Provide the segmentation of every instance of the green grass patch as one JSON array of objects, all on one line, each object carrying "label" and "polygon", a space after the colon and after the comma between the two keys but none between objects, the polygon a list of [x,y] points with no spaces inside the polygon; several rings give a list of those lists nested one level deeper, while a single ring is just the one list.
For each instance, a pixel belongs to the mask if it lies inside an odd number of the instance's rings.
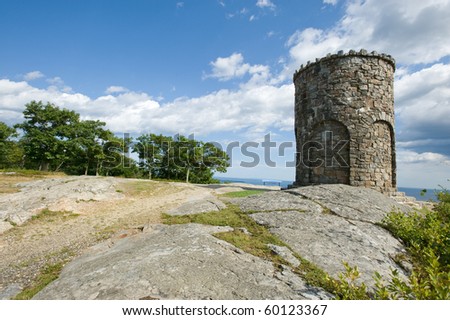
[{"label": "green grass patch", "polygon": [[43,171],[24,169],[20,169],[12,168],[10,169],[0,169],[0,172],[7,173],[14,173],[14,175],[19,176],[63,176],[67,175],[62,172]]},{"label": "green grass patch", "polygon": [[229,226],[235,228],[242,227],[246,227],[246,219],[251,219],[245,214],[240,211],[236,206],[231,205],[228,207],[220,211],[209,212],[198,214],[187,215],[177,216],[172,216],[165,214],[163,216],[163,222],[170,225],[175,224],[197,223],[202,224],[218,226]]},{"label": "green grass patch", "polygon": [[34,264],[39,263],[43,264],[39,271],[39,273],[28,287],[24,288],[21,292],[14,297],[13,300],[27,300],[32,299],[35,295],[49,284],[58,278],[62,270],[66,263],[73,259],[75,252],[69,247],[65,247],[60,250],[48,253],[43,257],[37,257],[31,260],[23,262],[17,266],[20,268],[26,268]]},{"label": "green grass patch", "polygon": [[50,283],[59,277],[59,275],[64,265],[65,264],[60,262],[53,264],[48,264],[44,266],[40,274],[30,287],[26,288],[20,293],[14,297],[14,300],[29,300],[40,291]]},{"label": "green grass patch", "polygon": [[52,211],[47,208],[45,209],[44,209],[38,214],[34,216],[29,220],[34,221],[38,221],[53,222],[57,220],[62,221],[73,219],[79,216],[79,214],[74,213],[70,211]]},{"label": "green grass patch", "polygon": [[[220,211],[189,215],[177,216],[163,215],[163,222],[170,225],[175,224],[195,223],[218,226],[229,226],[234,228],[234,231],[214,234],[216,237],[232,244],[246,252],[269,260],[273,260],[275,256],[267,246],[269,244],[273,244],[282,246],[285,245],[278,237],[270,233],[268,229],[258,224],[245,213],[244,213],[236,206],[230,204],[227,208]],[[243,228],[247,229],[248,233],[242,232]]]},{"label": "green grass patch", "polygon": [[[178,216],[163,215],[163,223],[171,225],[176,224],[195,223],[218,226],[229,226],[235,229],[230,232],[225,232],[214,234],[214,236],[231,244],[249,254],[271,261],[277,269],[281,264],[291,266],[296,273],[310,285],[321,287],[330,292],[333,288],[330,278],[327,273],[312,263],[306,260],[294,252],[294,256],[302,263],[296,268],[269,249],[268,244],[272,244],[280,246],[290,247],[275,235],[271,233],[269,229],[264,226],[257,224],[248,214],[241,211],[237,206],[229,205],[227,208],[217,212],[210,212],[192,215]],[[244,232],[244,228],[249,232]]]},{"label": "green grass patch", "polygon": [[245,190],[243,191],[239,191],[226,193],[221,196],[223,196],[233,198],[248,197],[248,196],[260,194],[266,192],[265,190]]}]

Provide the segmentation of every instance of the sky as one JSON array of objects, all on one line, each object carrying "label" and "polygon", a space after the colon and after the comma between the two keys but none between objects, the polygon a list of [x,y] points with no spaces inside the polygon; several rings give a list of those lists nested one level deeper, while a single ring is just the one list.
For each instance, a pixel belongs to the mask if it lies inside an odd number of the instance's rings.
[{"label": "sky", "polygon": [[106,122],[108,128],[117,134],[129,133],[133,138],[145,133],[194,135],[195,139],[216,142],[230,152],[232,163],[224,177],[294,180],[294,89],[291,76],[300,65],[340,50],[363,49],[390,54],[396,59],[395,91],[395,108],[398,185],[402,187],[436,188],[440,185],[450,187],[450,38],[450,0],[202,0],[96,0],[86,1],[64,0],[0,0],[0,120],[10,125],[21,122],[25,104],[33,100],[52,103],[78,112],[83,119],[98,119]]}]

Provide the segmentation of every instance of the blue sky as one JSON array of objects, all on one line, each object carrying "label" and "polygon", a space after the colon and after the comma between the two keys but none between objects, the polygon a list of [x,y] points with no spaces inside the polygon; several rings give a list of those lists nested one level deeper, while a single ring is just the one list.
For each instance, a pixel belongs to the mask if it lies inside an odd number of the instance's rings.
[{"label": "blue sky", "polygon": [[[363,48],[393,55],[397,62],[395,91],[398,176],[398,185],[408,187],[434,187],[448,184],[450,170],[450,0],[377,1],[373,0],[246,0],[173,1],[169,0],[103,0],[81,1],[57,0],[38,1],[24,0],[0,0],[0,120],[10,124],[22,121],[21,114],[26,103],[32,100],[50,101],[60,106],[76,110],[84,119],[101,119],[115,132],[128,132],[134,135],[151,132],[167,134],[194,134],[197,139],[219,142],[225,147],[235,140],[241,145],[250,141],[261,143],[267,133],[276,143],[293,142],[293,96],[292,73],[302,64],[331,52]],[[262,148],[252,148],[263,160],[257,168],[244,168],[241,163],[252,161],[235,149],[232,166],[227,175],[231,177],[264,178],[294,180],[294,168],[286,168],[285,163],[293,158],[294,148],[287,148],[285,156],[277,156],[278,151],[273,149],[272,156],[278,165],[271,169],[264,164]]]}]

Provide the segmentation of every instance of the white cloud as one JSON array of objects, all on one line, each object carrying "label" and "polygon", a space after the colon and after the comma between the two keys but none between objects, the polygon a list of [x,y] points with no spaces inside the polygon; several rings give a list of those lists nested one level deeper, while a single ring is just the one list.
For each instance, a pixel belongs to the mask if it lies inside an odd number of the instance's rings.
[{"label": "white cloud", "polygon": [[405,149],[397,149],[397,168],[398,186],[404,186],[411,187],[436,189],[440,185],[446,187],[450,187],[448,179],[450,178],[450,158],[447,156],[442,154],[430,152],[423,152],[421,153]]},{"label": "white cloud", "polygon": [[450,69],[450,65],[446,64],[436,64],[429,67],[410,74],[403,75],[395,81],[396,104],[396,113],[400,130],[398,134],[403,140],[420,139],[428,138],[431,139],[447,139],[450,135]]},{"label": "white cloud", "polygon": [[262,8],[268,8],[272,9],[276,8],[275,4],[270,0],[257,0],[256,6]]},{"label": "white cloud", "polygon": [[338,1],[339,0],[323,0],[324,5],[325,4],[336,5]]},{"label": "white cloud", "polygon": [[38,71],[31,71],[33,72],[28,72],[28,73],[24,75],[23,79],[26,81],[30,81],[44,77],[44,74],[42,72]]},{"label": "white cloud", "polygon": [[70,93],[72,92],[72,88],[68,86],[66,86],[63,80],[59,77],[53,77],[45,80],[51,85],[47,88],[50,91],[62,91],[66,93]]},{"label": "white cloud", "polygon": [[322,57],[329,52],[335,52],[339,50],[344,50],[365,48],[369,51],[375,50],[393,55],[400,64],[408,64],[433,63],[446,56],[450,55],[450,27],[450,0],[432,0],[428,1],[416,0],[405,1],[389,0],[380,1],[372,0],[349,0],[347,4],[345,16],[333,27],[328,29],[320,29],[310,28],[296,32],[289,40],[287,44],[290,48],[290,55],[296,67],[318,57]]},{"label": "white cloud", "polygon": [[58,105],[64,106],[67,105],[76,107],[78,110],[82,105],[87,105],[90,100],[87,96],[81,94],[67,93],[62,90],[60,90],[55,86],[51,86],[46,89],[39,89],[32,86],[25,82],[16,82],[6,79],[0,79],[0,117],[10,124],[21,122],[24,105],[34,100],[50,101]]},{"label": "white cloud", "polygon": [[109,86],[105,91],[106,94],[110,94],[119,93],[127,92],[130,91],[126,88],[121,86]]},{"label": "white cloud", "polygon": [[254,85],[264,83],[270,78],[270,71],[268,66],[262,65],[251,65],[247,63],[244,63],[244,58],[241,53],[234,53],[228,57],[219,57],[214,61],[209,64],[212,66],[212,73],[204,76],[204,78],[215,78],[221,81],[227,81],[236,78],[241,78],[246,75],[251,75],[251,80],[248,82]]},{"label": "white cloud", "polygon": [[140,133],[145,132],[195,134],[204,135],[216,132],[239,132],[243,133],[262,132],[271,128],[282,130],[292,130],[293,122],[293,85],[285,85],[280,87],[269,85],[261,85],[233,91],[227,90],[220,90],[207,95],[195,98],[180,98],[168,103],[161,104],[146,93],[122,92],[117,95],[105,95],[94,99],[79,93],[67,93],[56,88],[38,89],[25,82],[16,82],[2,78],[0,82],[0,117],[10,124],[21,122],[24,105],[33,100],[49,101],[61,107],[72,109],[79,113],[83,119],[96,119],[105,121],[110,129],[116,132],[123,132]]},{"label": "white cloud", "polygon": [[430,152],[419,153],[411,150],[399,149],[396,154],[397,156],[397,161],[400,163],[416,163],[420,162],[429,163],[441,163],[446,165],[450,165],[450,158],[442,154]]},{"label": "white cloud", "polygon": [[59,86],[60,86],[64,85],[64,81],[59,77],[52,77],[54,78],[50,78],[46,80],[46,81],[52,85]]}]

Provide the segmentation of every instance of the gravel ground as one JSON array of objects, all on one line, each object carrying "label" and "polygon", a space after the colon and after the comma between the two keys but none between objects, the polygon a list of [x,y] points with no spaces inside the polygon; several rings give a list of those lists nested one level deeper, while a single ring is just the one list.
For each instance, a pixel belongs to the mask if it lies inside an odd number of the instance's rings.
[{"label": "gravel ground", "polygon": [[[178,183],[157,182],[142,180],[95,177],[61,177],[35,181],[28,181],[19,185],[18,192],[14,189],[0,195],[0,212],[8,212],[10,219],[14,220],[13,212],[21,212],[20,224],[0,234],[0,299],[11,298],[33,282],[45,266],[51,264],[65,263],[80,255],[87,248],[107,239],[112,242],[117,239],[141,232],[145,225],[160,222],[162,213],[174,208],[194,197],[211,196],[214,191],[188,184]],[[45,215],[38,213],[47,208],[53,211]],[[23,219],[24,208],[30,214]]]}]

